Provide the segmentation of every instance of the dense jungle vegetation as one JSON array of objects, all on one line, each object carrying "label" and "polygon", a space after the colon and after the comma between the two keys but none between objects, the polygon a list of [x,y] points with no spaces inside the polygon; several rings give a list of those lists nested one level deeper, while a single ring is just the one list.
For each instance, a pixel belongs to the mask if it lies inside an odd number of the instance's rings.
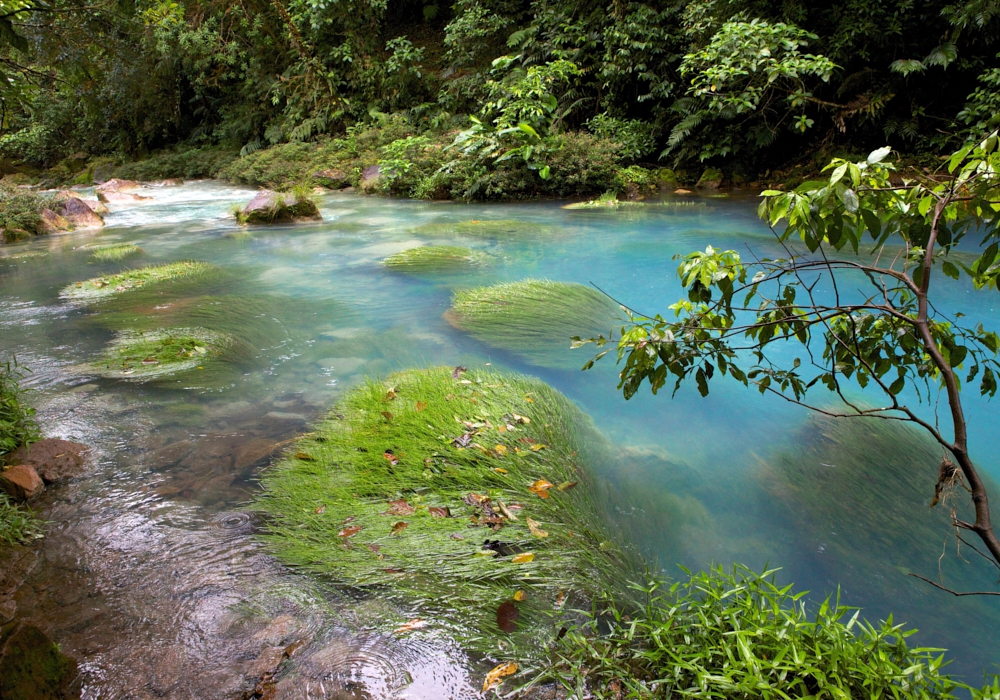
[{"label": "dense jungle vegetation", "polygon": [[585,2],[558,0],[459,0],[453,6],[428,0],[100,0],[95,2],[3,0],[0,4],[0,153],[4,171],[45,177],[53,184],[90,181],[96,168],[160,156],[122,171],[135,178],[218,175],[253,184],[364,184],[363,168],[379,164],[384,175],[367,189],[424,198],[505,199],[599,193],[609,189],[630,195],[652,184],[652,168],[668,183],[694,184],[708,166],[708,182],[784,182],[796,166],[814,170],[835,155],[861,154],[888,143],[918,166],[937,164],[936,154],[991,125],[1000,104],[1000,4],[987,0],[849,0],[843,3],[676,0]]}]

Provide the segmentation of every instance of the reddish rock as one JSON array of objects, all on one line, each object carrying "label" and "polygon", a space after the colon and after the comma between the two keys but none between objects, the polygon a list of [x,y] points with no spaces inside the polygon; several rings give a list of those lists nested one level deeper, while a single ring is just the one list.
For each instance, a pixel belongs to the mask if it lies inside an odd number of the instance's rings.
[{"label": "reddish rock", "polygon": [[183,179],[179,178],[168,178],[158,181],[147,183],[149,187],[158,187],[179,186],[184,184]]},{"label": "reddish rock", "polygon": [[61,479],[75,476],[83,470],[89,448],[85,445],[62,439],[48,438],[19,448],[7,456],[8,463],[30,465],[46,483],[52,483]]},{"label": "reddish rock", "polygon": [[46,233],[50,233],[70,230],[72,226],[71,222],[50,209],[47,208],[40,211],[41,221],[40,229]]},{"label": "reddish rock", "polygon": [[98,199],[81,199],[94,213],[102,216],[109,213],[109,210],[105,204]]},{"label": "reddish rock", "polygon": [[113,191],[101,191],[97,192],[98,199],[104,203],[121,203],[142,201],[152,199],[151,197],[141,196],[133,193],[111,190]]},{"label": "reddish rock", "polygon": [[119,192],[129,192],[137,190],[141,188],[141,184],[135,181],[113,178],[99,185],[95,188],[98,193]]},{"label": "reddish rock", "polygon": [[68,220],[77,228],[89,228],[102,227],[105,221],[84,202],[78,198],[71,196],[58,198],[55,208],[55,212],[59,215],[64,217]]},{"label": "reddish rock", "polygon": [[324,169],[314,173],[313,178],[321,183],[326,187],[333,189],[339,189],[349,185],[348,176],[346,172],[340,169]]},{"label": "reddish rock", "polygon": [[33,467],[29,465],[20,464],[8,468],[0,473],[0,485],[7,494],[16,500],[29,500],[38,496],[44,489],[44,483]]}]

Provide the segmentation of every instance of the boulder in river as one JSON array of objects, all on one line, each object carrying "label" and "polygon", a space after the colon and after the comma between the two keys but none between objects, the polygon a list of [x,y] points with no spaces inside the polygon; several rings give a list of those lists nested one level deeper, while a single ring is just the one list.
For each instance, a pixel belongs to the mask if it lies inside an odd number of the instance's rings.
[{"label": "boulder in river", "polygon": [[47,438],[19,448],[7,456],[8,463],[26,465],[33,468],[45,483],[50,484],[59,480],[77,475],[83,470],[86,462],[86,454],[90,448],[83,444],[56,438]]},{"label": "boulder in river", "polygon": [[95,188],[97,192],[131,192],[141,189],[142,186],[139,182],[115,178],[106,181]]},{"label": "boulder in river", "polygon": [[267,224],[306,221],[318,221],[323,219],[315,203],[306,197],[291,193],[280,193],[269,190],[260,190],[244,208],[237,213],[237,219],[242,224]]},{"label": "boulder in river", "polygon": [[59,192],[55,206],[55,212],[69,221],[77,228],[93,228],[105,226],[103,218],[92,210],[90,206],[78,198],[67,192]]},{"label": "boulder in river", "polygon": [[154,187],[160,187],[179,186],[184,184],[184,180],[180,178],[167,178],[160,180],[146,183],[147,186]]},{"label": "boulder in river", "polygon": [[363,169],[360,185],[362,191],[368,193],[375,190],[383,174],[381,167],[378,165],[372,165]]},{"label": "boulder in river", "polygon": [[700,189],[718,189],[723,179],[723,175],[721,171],[715,168],[710,168],[705,169],[697,183],[696,187]]},{"label": "boulder in river", "polygon": [[0,472],[0,487],[13,499],[19,501],[30,500],[40,495],[44,488],[44,482],[32,466],[23,464],[16,464]]},{"label": "boulder in river", "polygon": [[142,201],[152,199],[151,197],[143,196],[128,192],[124,192],[113,190],[109,191],[97,191],[98,200],[104,203],[121,203]]},{"label": "boulder in river", "polygon": [[339,169],[325,169],[313,173],[313,179],[317,181],[327,188],[332,189],[342,189],[350,184],[346,171]]},{"label": "boulder in river", "polygon": [[39,628],[22,622],[13,629],[0,648],[0,697],[12,700],[66,700],[80,697],[79,674],[77,663],[74,659],[63,654],[55,643]]},{"label": "boulder in river", "polygon": [[73,226],[69,220],[50,209],[46,208],[40,212],[41,222],[39,229],[45,233],[51,233],[71,230]]}]

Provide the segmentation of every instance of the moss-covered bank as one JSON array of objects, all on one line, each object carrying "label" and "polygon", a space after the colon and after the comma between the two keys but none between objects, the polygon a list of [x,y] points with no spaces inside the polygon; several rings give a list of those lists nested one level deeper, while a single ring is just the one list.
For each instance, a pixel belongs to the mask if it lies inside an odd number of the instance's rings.
[{"label": "moss-covered bank", "polygon": [[534,363],[546,366],[571,366],[578,360],[568,352],[573,336],[586,337],[608,332],[614,321],[618,308],[614,302],[595,289],[579,284],[527,279],[521,281],[459,291],[454,295],[452,307],[445,317],[454,325],[484,343],[518,354]]},{"label": "moss-covered bank", "polygon": [[[585,603],[603,587],[633,574],[634,562],[607,533],[586,463],[604,444],[588,418],[563,396],[541,382],[520,375],[438,368],[404,372],[355,388],[312,432],[289,449],[287,456],[264,475],[256,507],[271,517],[265,540],[284,561],[367,594],[391,597],[414,617],[426,616],[473,649],[488,653],[535,655],[559,630],[550,613]],[[387,627],[400,625],[404,618],[381,621]]]}]

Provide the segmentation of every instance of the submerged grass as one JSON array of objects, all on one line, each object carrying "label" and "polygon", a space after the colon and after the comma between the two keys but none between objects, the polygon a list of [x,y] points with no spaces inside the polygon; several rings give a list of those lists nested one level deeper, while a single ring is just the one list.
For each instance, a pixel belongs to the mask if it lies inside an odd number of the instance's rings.
[{"label": "submerged grass", "polygon": [[134,331],[121,331],[105,351],[103,355],[90,369],[96,373],[108,377],[145,381],[185,371],[204,368],[207,364],[220,359],[237,344],[231,336],[202,328],[175,328],[148,332]]},{"label": "submerged grass", "polygon": [[597,199],[563,205],[561,209],[570,210],[612,210],[649,207],[664,208],[679,208],[706,207],[708,203],[688,200],[662,200],[650,202],[642,200],[620,200],[616,192],[607,192]]},{"label": "submerged grass", "polygon": [[120,261],[128,257],[142,252],[141,248],[134,244],[124,243],[117,243],[92,246],[88,247],[92,252],[90,259],[96,262],[115,262]]},{"label": "submerged grass", "polygon": [[517,375],[438,368],[405,372],[355,388],[310,434],[291,447],[286,457],[264,475],[257,508],[273,517],[265,541],[288,563],[373,595],[389,596],[413,612],[448,628],[466,647],[484,653],[530,657],[556,635],[551,612],[588,602],[601,588],[633,574],[635,561],[606,533],[585,463],[604,444],[588,418],[563,396],[540,381]]},{"label": "submerged grass", "polygon": [[463,271],[487,263],[487,257],[485,253],[458,246],[420,246],[402,251],[384,259],[383,264],[389,269],[412,274],[445,272],[450,271]]},{"label": "submerged grass", "polygon": [[446,314],[449,322],[489,345],[514,352],[537,364],[549,366],[570,366],[577,360],[568,353],[572,336],[589,336],[608,332],[618,309],[615,303],[595,289],[578,284],[529,279],[521,281],[459,291],[454,296],[451,310]]},{"label": "submerged grass", "polygon": [[211,264],[195,261],[179,261],[160,265],[149,266],[98,277],[69,285],[61,290],[60,298],[75,301],[89,302],[101,300],[121,293],[133,291],[153,284],[180,278],[207,274],[216,269]]},{"label": "submerged grass", "polygon": [[420,235],[435,236],[470,236],[502,239],[523,236],[548,236],[553,234],[554,230],[551,226],[542,225],[534,222],[512,219],[483,219],[481,220],[468,220],[457,222],[438,222],[425,224],[413,229],[413,233]]}]

